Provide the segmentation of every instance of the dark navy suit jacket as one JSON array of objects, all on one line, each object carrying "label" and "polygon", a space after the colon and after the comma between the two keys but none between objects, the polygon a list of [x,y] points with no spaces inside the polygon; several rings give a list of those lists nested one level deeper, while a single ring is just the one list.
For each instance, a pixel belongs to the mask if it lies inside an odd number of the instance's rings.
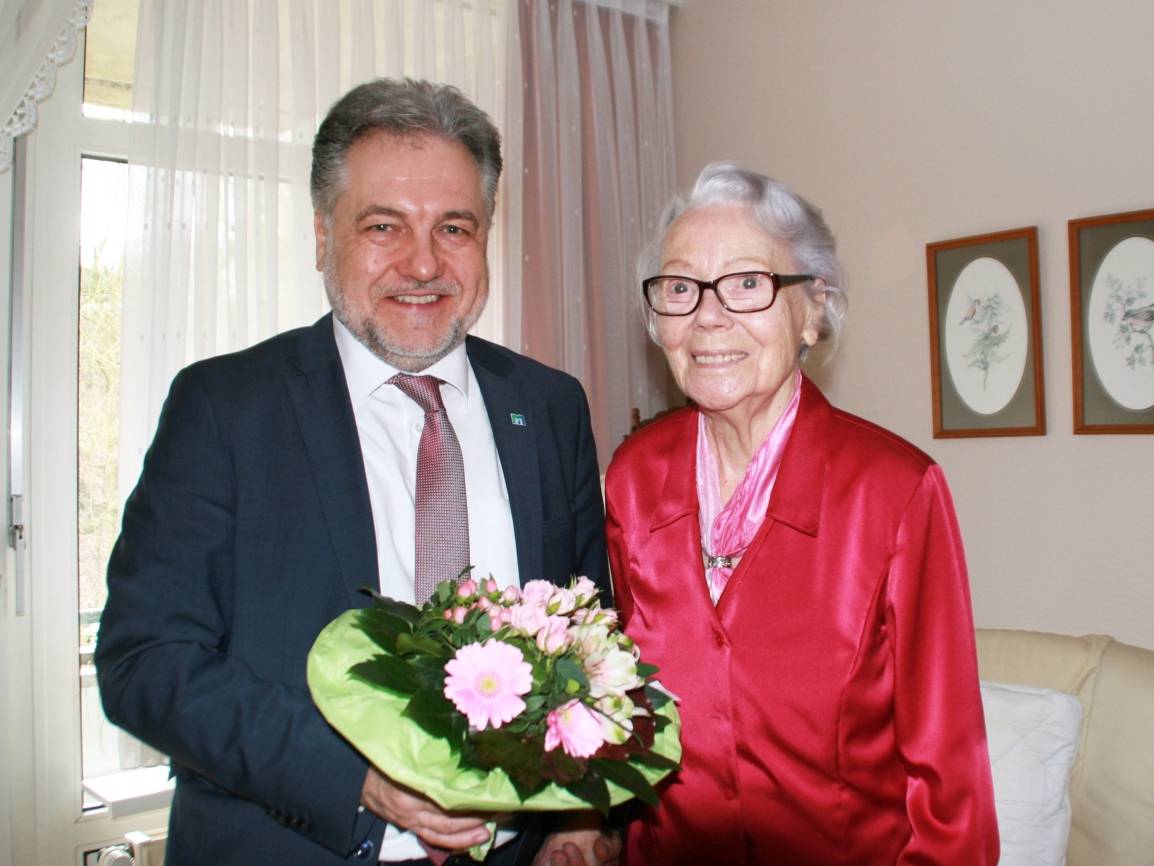
[{"label": "dark navy suit jacket", "polygon": [[[375,536],[359,439],[330,317],[311,327],[288,332],[247,350],[193,364],[175,378],[137,486],[126,504],[123,527],[107,571],[109,590],[95,655],[104,706],[109,719],[170,756],[177,785],[170,813],[169,866],[322,866],[357,858],[374,860],[384,823],[357,810],[367,763],[319,716],[306,686],[306,656],[318,632],[342,611],[369,603],[358,587],[378,584]],[[466,351],[482,391],[509,492],[521,579],[564,581],[574,574],[588,574],[609,595],[601,493],[587,400],[576,379],[472,336]]]}]

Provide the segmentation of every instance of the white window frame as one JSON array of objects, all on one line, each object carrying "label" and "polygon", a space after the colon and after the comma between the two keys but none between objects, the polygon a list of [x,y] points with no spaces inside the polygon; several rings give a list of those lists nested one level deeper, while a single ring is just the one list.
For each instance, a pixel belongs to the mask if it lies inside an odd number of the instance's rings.
[{"label": "white window frame", "polygon": [[[24,200],[20,213],[0,207],[0,310],[10,310],[12,289],[22,293],[23,316],[11,328],[22,335],[25,428],[22,436],[25,489],[26,545],[15,552],[7,547],[0,589],[0,730],[0,776],[9,783],[0,787],[0,866],[56,866],[85,863],[84,852],[121,841],[126,831],[162,829],[167,823],[167,809],[113,818],[106,809],[83,811],[78,628],[77,537],[77,409],[78,305],[81,157],[123,158],[129,139],[125,123],[87,118],[82,116],[83,50],[78,50],[74,58],[59,70],[55,91],[39,108],[38,126],[19,143],[23,158],[0,178],[0,201],[13,202],[22,181]],[[0,328],[0,381],[8,382],[8,328]],[[22,558],[25,610],[17,615],[15,577],[17,556]],[[12,256],[23,255],[23,286],[13,287],[9,278]],[[9,437],[7,401],[0,401],[6,449]],[[12,250],[13,228],[23,226],[21,249]]]}]

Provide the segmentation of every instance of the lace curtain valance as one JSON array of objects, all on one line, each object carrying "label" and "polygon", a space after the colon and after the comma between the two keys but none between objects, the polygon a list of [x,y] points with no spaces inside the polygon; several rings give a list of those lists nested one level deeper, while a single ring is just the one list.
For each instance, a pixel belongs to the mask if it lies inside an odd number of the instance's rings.
[{"label": "lace curtain valance", "polygon": [[89,22],[94,0],[0,0],[0,130],[0,171],[8,170],[12,160],[14,139],[36,127],[37,105],[47,98],[54,89],[57,69],[73,57],[80,32]]}]

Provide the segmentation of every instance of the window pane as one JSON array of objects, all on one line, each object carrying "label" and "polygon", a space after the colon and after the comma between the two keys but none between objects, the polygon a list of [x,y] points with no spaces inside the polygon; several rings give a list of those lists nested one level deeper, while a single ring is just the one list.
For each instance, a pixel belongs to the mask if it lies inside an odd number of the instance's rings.
[{"label": "window pane", "polygon": [[86,30],[85,51],[84,112],[86,116],[109,117],[126,117],[131,108],[139,0],[95,0],[91,20]]},{"label": "window pane", "polygon": [[81,263],[79,297],[78,425],[78,562],[83,776],[89,778],[120,770],[116,730],[105,720],[101,710],[91,660],[99,617],[106,598],[105,566],[118,529],[118,457],[121,308],[121,294],[125,249],[125,217],[127,201],[127,165],[110,160],[83,158],[81,176]]}]

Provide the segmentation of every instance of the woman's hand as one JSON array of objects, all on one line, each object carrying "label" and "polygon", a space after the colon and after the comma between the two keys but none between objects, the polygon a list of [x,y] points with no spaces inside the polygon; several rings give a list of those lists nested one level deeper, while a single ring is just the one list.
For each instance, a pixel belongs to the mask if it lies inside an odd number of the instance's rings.
[{"label": "woman's hand", "polygon": [[620,834],[604,826],[600,817],[595,813],[573,813],[563,821],[562,829],[548,836],[533,862],[533,866],[617,866],[622,845]]}]

